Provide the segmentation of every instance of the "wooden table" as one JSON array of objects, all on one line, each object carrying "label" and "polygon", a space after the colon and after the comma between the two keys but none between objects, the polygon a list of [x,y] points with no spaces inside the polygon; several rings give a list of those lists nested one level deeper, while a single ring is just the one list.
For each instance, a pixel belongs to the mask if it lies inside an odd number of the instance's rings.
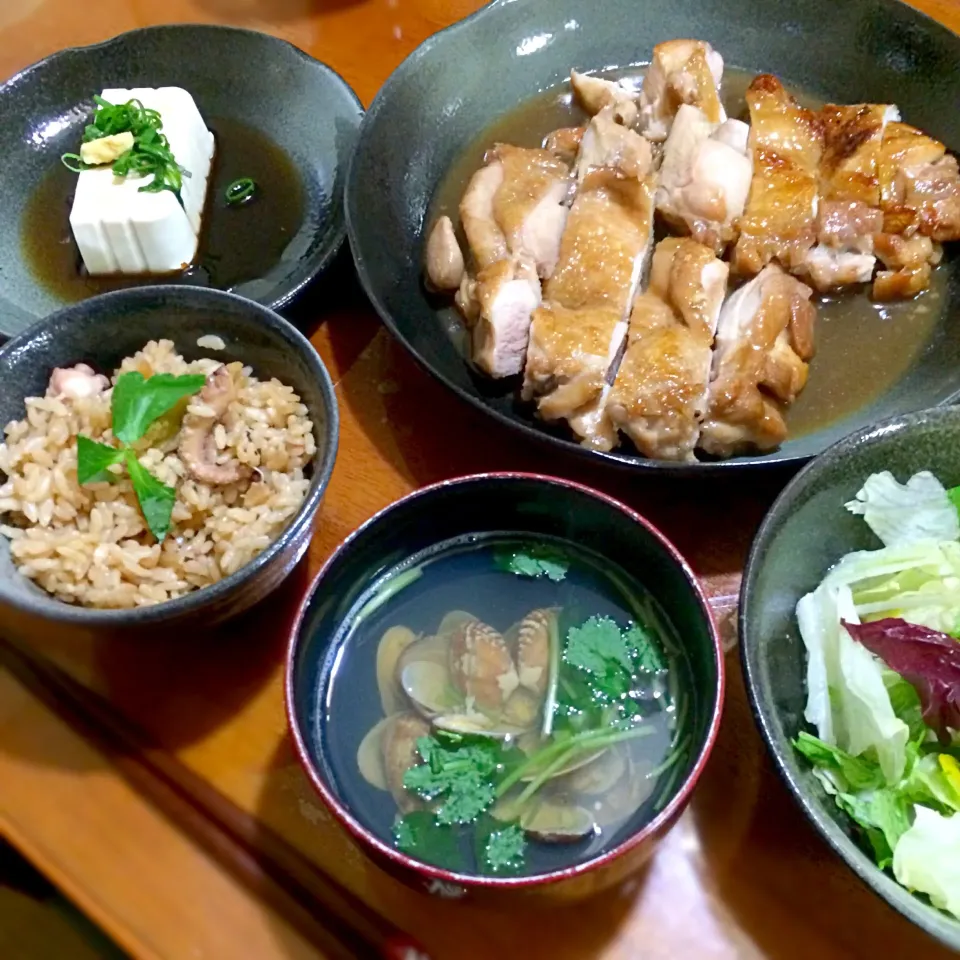
[{"label": "wooden table", "polygon": [[[620,496],[660,525],[691,560],[721,613],[730,612],[749,539],[784,478],[696,485],[609,474],[526,445],[469,410],[416,367],[380,326],[360,294],[346,256],[295,312],[334,376],[342,417],[340,452],[310,555],[279,595],[255,616],[222,635],[172,637],[164,645],[96,644],[66,649],[41,636],[26,650],[0,644],[0,827],[133,954],[146,957],[275,958],[359,956],[360,948],[343,950],[317,915],[317,900],[330,898],[319,864],[348,889],[339,913],[360,928],[379,930],[388,923],[415,934],[437,960],[635,958],[806,958],[942,956],[948,955],[864,888],[809,827],[772,770],[750,716],[736,655],[728,656],[728,697],[720,739],[691,806],[642,875],[600,901],[558,911],[527,906],[511,911],[440,901],[410,891],[377,870],[332,820],[296,764],[283,713],[282,670],[285,630],[295,598],[339,541],[369,515],[419,485],[459,474],[495,468],[562,472]],[[264,30],[290,40],[340,71],[366,104],[399,61],[427,36],[480,5],[474,0],[100,0],[4,0],[0,6],[0,76],[65,46],[90,43],[147,24],[181,21],[222,22]],[[916,5],[960,30],[960,5],[954,0],[917,0]]]}]

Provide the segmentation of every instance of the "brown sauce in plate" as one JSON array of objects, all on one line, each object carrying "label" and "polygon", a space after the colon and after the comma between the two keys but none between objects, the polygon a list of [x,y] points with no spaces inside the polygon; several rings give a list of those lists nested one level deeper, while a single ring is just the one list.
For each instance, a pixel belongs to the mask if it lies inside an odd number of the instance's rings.
[{"label": "brown sauce in plate", "polygon": [[[785,414],[791,438],[813,433],[869,405],[901,379],[930,340],[944,312],[947,270],[942,266],[934,271],[930,289],[912,301],[884,304],[872,303],[866,289],[853,289],[837,295],[815,297],[818,303],[817,353],[810,365],[807,386]],[[482,165],[484,152],[497,141],[530,147],[539,146],[544,136],[556,128],[584,124],[588,116],[573,102],[568,86],[550,89],[534,97],[502,117],[484,131],[454,162],[435,195],[426,224],[447,213],[457,226],[459,200],[472,174]],[[755,73],[728,69],[724,76],[724,104],[730,116],[747,119],[745,92]],[[817,110],[823,102],[787,84],[788,89],[805,105]],[[643,70],[614,71],[606,76],[640,80]]]},{"label": "brown sauce in plate", "polygon": [[[21,225],[21,246],[27,263],[38,282],[54,296],[66,302],[76,302],[101,293],[150,283],[181,282],[225,290],[266,275],[280,260],[286,247],[297,233],[304,219],[305,195],[299,173],[288,155],[264,134],[233,120],[220,119],[208,121],[216,140],[216,150],[204,212],[198,254],[193,265],[186,272],[160,276],[125,276],[93,277],[86,274],[68,221],[77,176],[59,163],[52,167],[27,202]],[[249,177],[257,183],[256,195],[246,203],[231,207],[225,200],[226,187],[236,179]]]}]

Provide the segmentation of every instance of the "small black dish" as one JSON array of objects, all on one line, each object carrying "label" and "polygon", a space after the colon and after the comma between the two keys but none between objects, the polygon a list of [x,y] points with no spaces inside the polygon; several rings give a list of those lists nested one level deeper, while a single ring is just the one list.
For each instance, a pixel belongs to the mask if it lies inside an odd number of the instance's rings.
[{"label": "small black dish", "polygon": [[[92,112],[92,96],[107,88],[180,86],[192,94],[208,126],[234,143],[248,141],[248,149],[278,153],[287,172],[290,190],[303,198],[284,247],[285,231],[278,240],[279,260],[264,273],[230,287],[231,291],[274,309],[287,303],[328,265],[338,250],[345,234],[342,197],[347,161],[352,153],[363,110],[355,94],[337,73],[287,42],[259,32],[220,26],[180,24],[134,30],[97,45],[63,50],[18,73],[0,88],[0,227],[0,337],[15,335],[45,315],[90,294],[70,292],[41,279],[24,236],[37,211],[29,203],[57,172],[63,152],[76,152]],[[68,175],[53,193],[62,194],[62,234],[69,234],[66,220],[74,186]],[[208,281],[201,275],[187,273],[179,282],[203,285]],[[94,293],[111,287],[91,284]]]},{"label": "small black dish", "polygon": [[910,893],[877,867],[854,838],[852,826],[790,744],[804,726],[803,714],[806,701],[806,658],[794,611],[801,596],[816,588],[830,567],[851,551],[877,548],[877,540],[862,519],[847,512],[842,505],[853,499],[869,475],[889,469],[902,482],[920,470],[929,470],[948,487],[960,484],[960,408],[950,407],[902,416],[864,429],[839,442],[803,469],[781,493],[766,517],[754,541],[744,573],[739,610],[740,651],[749,696],[757,723],[779,773],[803,810],[826,841],[862,880],[898,911],[949,947],[960,951],[960,923]]},{"label": "small black dish", "polygon": [[[268,309],[232,294],[186,287],[156,286],[105,294],[56,313],[0,347],[0,424],[24,416],[24,397],[43,395],[53,369],[85,362],[100,371],[111,371],[151,340],[170,339],[187,360],[211,356],[250,365],[258,379],[274,377],[294,388],[307,407],[314,425],[317,451],[310,468],[311,483],[305,500],[280,536],[252,561],[219,582],[157,605],[129,610],[102,610],[70,605],[54,598],[16,571],[6,538],[0,537],[0,634],[14,638],[83,637],[168,635],[175,629],[203,629],[239,614],[267,596],[287,577],[308,547],[316,514],[334,466],[338,439],[338,410],[333,385],[322,361],[310,343],[290,323]],[[226,344],[223,352],[196,345],[198,337],[218,335]]]}]

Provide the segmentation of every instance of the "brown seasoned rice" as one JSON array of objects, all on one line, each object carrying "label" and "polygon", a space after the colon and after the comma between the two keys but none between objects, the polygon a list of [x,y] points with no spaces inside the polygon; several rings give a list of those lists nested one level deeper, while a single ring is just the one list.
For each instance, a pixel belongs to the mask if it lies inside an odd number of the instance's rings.
[{"label": "brown seasoned rice", "polygon": [[[177,451],[179,433],[161,440],[146,438],[135,446],[141,463],[163,482],[178,489],[169,535],[158,545],[145,526],[131,483],[118,467],[118,483],[77,484],[77,435],[112,444],[110,391],[89,398],[35,397],[26,399],[26,418],[8,423],[0,450],[0,531],[9,538],[12,556],[20,572],[63,601],[99,608],[129,608],[162,602],[214,583],[245,565],[276,539],[299,508],[310,486],[303,473],[316,451],[313,424],[294,390],[275,379],[259,381],[248,367],[235,363],[227,365],[237,391],[228,416],[213,431],[221,463],[235,459],[255,470],[252,479],[217,487],[193,480]],[[220,360],[202,359],[188,364],[168,340],[152,341],[134,356],[124,360],[117,374],[137,370],[147,378],[156,373],[208,375],[222,365]],[[210,412],[195,395],[186,410],[202,416]]]}]

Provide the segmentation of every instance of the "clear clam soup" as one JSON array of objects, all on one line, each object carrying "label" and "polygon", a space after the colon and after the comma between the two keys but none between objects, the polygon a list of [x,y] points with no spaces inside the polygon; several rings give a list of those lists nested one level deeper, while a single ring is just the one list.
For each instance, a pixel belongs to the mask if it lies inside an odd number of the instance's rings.
[{"label": "clear clam soup", "polygon": [[383,841],[424,862],[469,876],[531,876],[577,865],[615,847],[667,805],[690,768],[693,754],[689,729],[691,673],[680,643],[656,599],[632,576],[591,551],[564,540],[495,533],[462,537],[436,545],[385,572],[358,598],[336,638],[321,681],[326,694],[321,722],[325,751],[335,789],[354,815]]}]

